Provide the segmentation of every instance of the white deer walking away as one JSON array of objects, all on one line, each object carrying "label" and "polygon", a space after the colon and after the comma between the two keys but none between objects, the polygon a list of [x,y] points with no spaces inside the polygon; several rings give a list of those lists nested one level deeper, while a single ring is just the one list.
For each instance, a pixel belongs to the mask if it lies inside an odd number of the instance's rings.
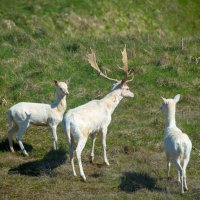
[{"label": "white deer walking away", "polygon": [[62,120],[65,111],[67,106],[66,101],[66,95],[69,95],[67,83],[63,82],[53,81],[55,82],[56,90],[55,100],[54,103],[50,104],[34,103],[22,102],[15,105],[11,107],[8,111],[8,119],[10,123],[12,126],[10,130],[8,132],[8,136],[9,144],[11,152],[14,152],[13,143],[12,139],[15,132],[17,132],[17,139],[21,149],[24,155],[28,156],[28,154],[24,147],[23,143],[22,142],[22,136],[25,131],[29,126],[31,124],[43,126],[45,126],[49,125],[51,129],[53,144],[54,149],[57,150],[58,148],[57,134],[56,131],[58,125]]},{"label": "white deer walking away", "polygon": [[180,95],[179,94],[174,97],[174,99],[169,99],[161,98],[163,99],[163,103],[161,107],[161,110],[165,111],[166,117],[165,131],[164,142],[164,147],[167,159],[167,174],[169,178],[169,175],[171,162],[174,163],[178,171],[178,180],[180,183],[180,190],[183,195],[185,189],[186,192],[188,189],[186,182],[186,169],[190,158],[190,154],[192,149],[192,144],[187,134],[183,133],[176,125],[175,116],[176,108],[176,104],[179,100],[180,99]]},{"label": "white deer walking away", "polygon": [[75,140],[77,141],[76,154],[79,166],[80,171],[80,175],[85,182],[86,178],[83,170],[81,158],[81,153],[84,148],[87,141],[89,135],[91,135],[93,146],[92,144],[91,159],[93,162],[94,158],[94,147],[96,138],[96,134],[98,131],[102,131],[102,137],[103,157],[105,164],[109,165],[106,152],[106,138],[108,127],[111,121],[112,114],[115,109],[121,100],[125,97],[134,97],[134,95],[129,89],[126,83],[132,80],[127,80],[129,74],[128,69],[126,48],[122,53],[122,60],[124,65],[123,70],[125,73],[125,78],[121,81],[114,79],[110,78],[106,75],[102,73],[98,66],[96,62],[96,57],[94,52],[88,55],[88,60],[92,67],[103,77],[109,80],[117,82],[113,86],[111,92],[103,98],[99,100],[93,100],[83,105],[73,109],[71,109],[64,115],[62,125],[63,123],[63,129],[68,138],[69,149],[70,159],[73,171],[74,177],[76,174],[74,165],[73,150],[73,141]]}]

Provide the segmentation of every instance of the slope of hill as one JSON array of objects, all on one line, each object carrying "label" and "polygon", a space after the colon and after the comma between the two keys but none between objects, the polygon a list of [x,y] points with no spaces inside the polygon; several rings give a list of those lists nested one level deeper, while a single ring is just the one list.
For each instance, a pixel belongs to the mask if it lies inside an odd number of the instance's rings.
[{"label": "slope of hill", "polygon": [[[8,105],[0,105],[1,114],[0,121],[0,174],[1,178],[0,189],[3,199],[64,199],[68,198],[97,199],[145,199],[148,195],[148,199],[198,199],[200,192],[199,172],[200,126],[199,122],[200,118],[200,51],[200,10],[199,1],[194,0],[170,1],[145,1],[133,0],[117,1],[67,0],[50,1],[44,0],[26,1],[1,0],[0,5],[0,100],[6,99]],[[88,157],[92,143],[89,140],[83,152],[83,162],[88,182],[84,183],[73,177],[71,167],[68,161],[68,152],[65,138],[60,127],[58,133],[60,148],[59,152],[51,151],[52,145],[49,128],[40,127],[30,127],[23,139],[30,154],[30,158],[24,158],[20,153],[19,148],[16,154],[11,154],[8,150],[6,138],[8,128],[7,119],[7,109],[12,105],[20,101],[37,102],[52,102],[54,97],[54,86],[52,80],[56,79],[61,80],[72,78],[69,87],[68,108],[73,108],[95,98],[101,98],[110,91],[112,83],[101,78],[90,68],[85,56],[91,47],[95,50],[100,67],[104,70],[108,70],[109,76],[120,79],[123,75],[118,68],[121,64],[121,51],[126,43],[130,68],[134,71],[135,77],[129,88],[135,93],[135,98],[124,100],[115,111],[107,139],[108,155],[111,167],[102,166],[101,134],[98,135],[96,150],[95,165],[90,165]],[[158,109],[162,101],[160,97],[172,97],[179,93],[181,94],[181,100],[177,107],[177,125],[190,136],[194,147],[188,169],[188,182],[189,192],[180,198],[176,169],[172,167],[171,179],[167,181],[165,157],[162,147],[162,141],[164,130],[164,116]]]}]

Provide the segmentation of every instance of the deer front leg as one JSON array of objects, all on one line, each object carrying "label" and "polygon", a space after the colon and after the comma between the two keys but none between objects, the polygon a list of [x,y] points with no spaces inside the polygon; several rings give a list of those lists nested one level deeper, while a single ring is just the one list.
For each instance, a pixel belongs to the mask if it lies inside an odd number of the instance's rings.
[{"label": "deer front leg", "polygon": [[107,127],[106,127],[102,129],[102,140],[103,154],[104,163],[108,166],[110,165],[107,158],[106,149],[106,141],[107,131]]},{"label": "deer front leg", "polygon": [[56,130],[57,129],[57,125],[51,125],[50,123],[51,131],[52,135],[53,145],[54,150],[58,150],[58,142]]}]

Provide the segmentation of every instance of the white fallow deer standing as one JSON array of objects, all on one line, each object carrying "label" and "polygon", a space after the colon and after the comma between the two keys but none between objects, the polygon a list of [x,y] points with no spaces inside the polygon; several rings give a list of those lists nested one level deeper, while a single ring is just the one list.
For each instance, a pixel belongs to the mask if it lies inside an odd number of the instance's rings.
[{"label": "white fallow deer standing", "polygon": [[56,130],[58,125],[62,120],[65,111],[67,107],[66,99],[66,95],[69,95],[67,82],[60,82],[56,80],[54,82],[56,87],[56,91],[55,100],[52,104],[34,103],[25,102],[21,102],[11,107],[8,111],[8,119],[11,126],[12,126],[8,132],[8,136],[9,144],[11,152],[14,152],[13,143],[12,139],[15,132],[17,132],[17,139],[19,144],[22,151],[25,156],[28,156],[28,154],[24,147],[23,143],[22,142],[22,136],[23,134],[29,126],[31,124],[41,126],[50,126],[52,135],[54,151],[58,149],[58,146],[57,135]]},{"label": "white fallow deer standing", "polygon": [[124,97],[134,97],[134,95],[129,89],[127,82],[132,81],[133,77],[131,80],[127,80],[130,73],[128,70],[127,57],[127,53],[125,47],[122,54],[123,69],[121,68],[125,73],[125,78],[120,81],[115,79],[109,78],[106,74],[102,73],[102,72],[98,66],[96,61],[96,57],[94,51],[90,54],[86,55],[90,64],[99,74],[101,76],[109,80],[116,82],[113,86],[111,92],[103,98],[99,100],[93,100],[85,104],[70,110],[64,115],[62,123],[64,132],[67,135],[69,147],[69,154],[74,176],[76,176],[74,165],[73,150],[73,141],[75,140],[77,141],[76,154],[79,166],[80,171],[80,175],[83,180],[86,181],[86,178],[83,170],[81,158],[81,154],[84,147],[90,134],[92,141],[91,162],[94,158],[94,148],[96,137],[96,132],[102,131],[102,137],[103,157],[105,164],[109,165],[106,153],[106,138],[108,127],[111,121],[112,114],[119,103]]},{"label": "white fallow deer standing", "polygon": [[164,147],[166,155],[167,161],[167,174],[169,178],[169,175],[171,162],[174,163],[178,171],[178,180],[180,183],[180,188],[181,194],[183,194],[185,189],[186,192],[188,189],[186,182],[186,170],[188,163],[190,159],[190,155],[192,148],[192,144],[187,134],[183,133],[176,125],[175,115],[176,109],[176,104],[179,100],[181,95],[177,94],[173,99],[169,99],[163,98],[163,103],[161,106],[161,110],[163,110],[166,116],[165,132],[164,141]]}]

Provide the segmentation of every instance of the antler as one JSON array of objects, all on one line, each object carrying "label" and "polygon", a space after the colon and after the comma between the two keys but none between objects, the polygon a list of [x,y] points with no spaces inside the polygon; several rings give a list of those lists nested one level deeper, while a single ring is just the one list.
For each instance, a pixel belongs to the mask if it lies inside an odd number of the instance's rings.
[{"label": "antler", "polygon": [[127,56],[126,45],[121,53],[122,53],[122,58],[123,68],[119,68],[121,69],[125,72],[125,76],[124,81],[125,79],[127,83],[128,82],[132,81],[134,76],[132,76],[132,78],[128,80],[127,80],[130,74],[130,71],[128,71],[128,61]]},{"label": "antler", "polygon": [[96,60],[96,56],[93,50],[91,48],[91,53],[89,54],[87,54],[87,58],[89,63],[90,63],[91,67],[93,67],[99,74],[101,76],[107,79],[112,81],[119,82],[119,80],[115,79],[113,79],[109,77],[103,73],[101,71],[97,64]]},{"label": "antler", "polygon": [[126,79],[128,76],[128,62],[127,55],[126,46],[125,46],[123,51],[121,52],[122,54],[122,58],[123,68],[122,68],[125,73]]},{"label": "antler", "polygon": [[[96,60],[96,56],[93,50],[91,48],[91,53],[89,54],[87,54],[87,58],[89,63],[90,63],[91,67],[93,67],[99,74],[101,76],[109,80],[117,82],[121,82],[119,80],[115,79],[113,79],[109,77],[101,71],[97,64]],[[123,68],[118,67],[125,72],[125,76],[123,80],[123,82],[127,82],[127,83],[133,80],[134,74],[131,79],[127,80],[130,75],[131,69],[129,72],[128,69],[128,61],[127,56],[126,45],[121,53],[122,53],[122,58]]]}]

